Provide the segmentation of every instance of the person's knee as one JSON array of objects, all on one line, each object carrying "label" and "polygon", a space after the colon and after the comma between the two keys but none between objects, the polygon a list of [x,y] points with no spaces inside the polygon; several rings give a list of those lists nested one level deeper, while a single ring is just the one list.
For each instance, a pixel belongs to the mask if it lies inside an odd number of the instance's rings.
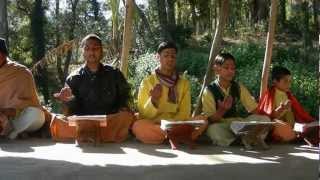
[{"label": "person's knee", "polygon": [[152,126],[152,122],[151,124],[148,120],[139,120],[135,122],[134,123],[132,127],[132,131],[136,138],[142,142],[148,144],[161,144],[166,139],[165,135],[161,130],[157,128]]},{"label": "person's knee", "polygon": [[218,125],[220,124],[211,124],[213,125],[209,125],[206,132],[208,136],[212,139],[215,139],[216,138],[216,134],[220,134],[220,133],[222,130],[221,126]]},{"label": "person's knee", "polygon": [[143,125],[145,123],[143,121],[145,120],[138,120],[134,122],[132,126],[132,132],[135,134],[139,132],[139,128],[140,130]]},{"label": "person's knee", "polygon": [[283,122],[281,123],[277,122],[275,126],[272,133],[273,139],[278,141],[287,142],[294,140],[296,138],[296,134],[295,133],[291,127],[291,126]]},{"label": "person's knee", "polygon": [[41,128],[45,121],[45,116],[44,112],[40,108],[34,107],[28,107],[24,109],[21,114],[21,120],[27,121],[31,122],[30,125],[27,130],[33,131],[38,129]]}]

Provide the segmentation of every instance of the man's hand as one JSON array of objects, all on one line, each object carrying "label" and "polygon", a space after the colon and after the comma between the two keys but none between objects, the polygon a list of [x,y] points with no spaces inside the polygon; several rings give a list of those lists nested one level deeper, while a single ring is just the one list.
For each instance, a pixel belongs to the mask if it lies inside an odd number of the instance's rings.
[{"label": "man's hand", "polygon": [[223,117],[226,112],[227,111],[232,107],[233,99],[231,96],[229,96],[222,101],[218,101],[218,105],[216,113],[209,117],[209,120],[213,122],[217,122]]},{"label": "man's hand", "polygon": [[227,111],[232,107],[233,100],[232,96],[229,96],[227,97],[222,101],[219,100],[218,103],[218,110],[216,111],[223,112],[223,114]]},{"label": "man's hand", "polygon": [[162,90],[162,86],[159,84],[157,84],[151,91],[150,89],[149,95],[150,93],[152,104],[153,102],[153,105],[157,107],[158,102],[161,96]]},{"label": "man's hand", "polygon": [[55,93],[54,96],[54,97],[63,102],[67,102],[71,100],[74,96],[72,93],[72,89],[71,91],[70,87],[65,87],[61,89],[59,93]]},{"label": "man's hand", "polygon": [[14,117],[16,114],[16,110],[13,108],[1,108],[0,111],[0,113],[8,117]]},{"label": "man's hand", "polygon": [[4,113],[0,112],[0,136],[7,136],[10,132],[12,129],[11,123],[9,122],[8,115],[7,117]]},{"label": "man's hand", "polygon": [[272,114],[272,117],[275,118],[279,118],[279,117],[283,112],[287,111],[291,108],[291,104],[290,100],[288,100],[284,102],[279,103],[281,104],[276,108]]}]

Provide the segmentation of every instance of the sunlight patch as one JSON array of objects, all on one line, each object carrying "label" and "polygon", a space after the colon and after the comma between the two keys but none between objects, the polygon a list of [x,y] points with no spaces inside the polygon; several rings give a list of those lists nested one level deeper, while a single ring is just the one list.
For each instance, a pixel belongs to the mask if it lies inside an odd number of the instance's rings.
[{"label": "sunlight patch", "polygon": [[231,154],[213,154],[211,155],[195,154],[178,150],[164,149],[143,148],[120,147],[115,145],[109,144],[101,148],[97,147],[90,147],[86,150],[77,147],[73,144],[66,144],[58,143],[51,146],[30,146],[31,152],[12,152],[0,150],[0,157],[10,157],[42,159],[48,160],[65,161],[90,166],[106,166],[110,165],[131,166],[143,166],[166,165],[214,165],[226,163],[247,163],[251,164],[264,163],[277,163],[272,161],[239,155]]},{"label": "sunlight patch", "polygon": [[302,152],[300,153],[289,153],[289,155],[302,157],[313,160],[319,160],[319,154],[311,153]]}]

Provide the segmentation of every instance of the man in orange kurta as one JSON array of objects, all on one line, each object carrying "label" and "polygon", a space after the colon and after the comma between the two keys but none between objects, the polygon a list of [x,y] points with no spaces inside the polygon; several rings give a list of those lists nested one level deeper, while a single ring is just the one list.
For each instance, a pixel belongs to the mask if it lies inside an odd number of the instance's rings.
[{"label": "man in orange kurta", "polygon": [[0,136],[7,136],[11,139],[15,139],[19,133],[26,131],[34,131],[39,129],[43,125],[45,120],[44,115],[39,102],[33,77],[30,71],[24,66],[16,62],[12,61],[8,58],[8,52],[5,40],[0,38],[0,104]]}]

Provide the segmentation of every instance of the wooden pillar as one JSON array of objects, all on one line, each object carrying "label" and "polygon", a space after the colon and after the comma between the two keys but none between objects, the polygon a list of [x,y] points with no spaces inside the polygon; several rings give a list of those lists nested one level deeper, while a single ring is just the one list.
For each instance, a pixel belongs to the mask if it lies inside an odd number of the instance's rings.
[{"label": "wooden pillar", "polygon": [[224,28],[228,18],[229,14],[229,0],[223,0],[220,7],[219,12],[219,17],[217,26],[212,44],[210,52],[208,64],[205,76],[203,82],[201,90],[197,100],[196,106],[192,116],[198,115],[201,112],[202,106],[201,98],[204,90],[207,85],[209,84],[212,79],[213,75],[212,66],[215,58],[218,54],[221,48],[221,43],[223,35]]},{"label": "wooden pillar", "polygon": [[128,60],[129,54],[132,44],[132,32],[133,12],[133,0],[126,0],[125,3],[125,10],[126,8],[125,16],[124,29],[122,46],[121,61],[120,69],[124,76],[127,78],[128,74]]},{"label": "wooden pillar", "polygon": [[276,22],[277,14],[277,9],[278,1],[276,0],[271,0],[270,16],[269,23],[267,38],[266,45],[266,49],[264,59],[262,74],[261,79],[260,93],[260,97],[261,97],[263,93],[267,90],[269,73],[272,55],[272,49],[274,38]]}]

